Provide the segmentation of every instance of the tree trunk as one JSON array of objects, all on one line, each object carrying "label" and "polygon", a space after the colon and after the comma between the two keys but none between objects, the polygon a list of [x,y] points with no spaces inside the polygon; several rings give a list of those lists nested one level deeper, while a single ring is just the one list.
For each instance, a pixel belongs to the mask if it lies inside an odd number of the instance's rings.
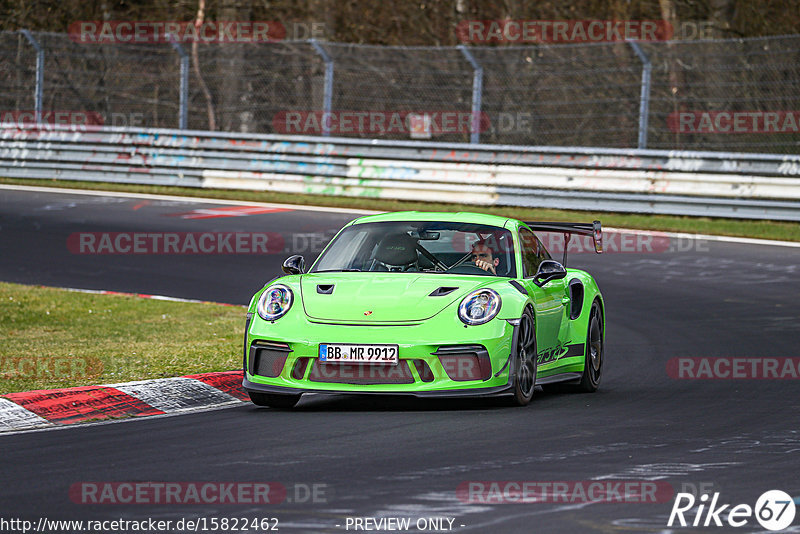
[{"label": "tree trunk", "polygon": [[[672,100],[672,113],[678,113],[681,109],[680,101],[683,95],[684,83],[684,77],[681,65],[678,59],[674,43],[670,40],[666,46],[667,65],[668,73],[669,89]],[[676,31],[679,27],[680,23],[673,0],[659,0],[659,4],[661,9],[662,20],[666,21]],[[680,132],[676,130],[673,146],[678,147],[680,144]]]},{"label": "tree trunk", "polygon": [[[205,98],[206,102],[208,118],[208,130],[216,130],[216,122],[213,99],[208,87],[204,80],[200,69],[198,49],[198,43],[196,39],[192,44],[192,60],[198,83]],[[205,15],[205,0],[198,0],[198,9],[195,21],[195,28],[199,31],[204,21]]]}]

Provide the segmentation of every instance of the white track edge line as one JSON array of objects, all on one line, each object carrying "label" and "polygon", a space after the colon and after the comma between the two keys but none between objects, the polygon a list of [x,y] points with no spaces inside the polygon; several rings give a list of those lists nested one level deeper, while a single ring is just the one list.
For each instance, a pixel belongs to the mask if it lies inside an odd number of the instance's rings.
[{"label": "white track edge line", "polygon": [[137,198],[157,200],[169,200],[173,201],[250,206],[284,209],[298,211],[318,211],[334,213],[361,214],[376,214],[385,212],[372,210],[330,207],[311,205],[272,203],[226,199],[172,195],[164,195],[148,193],[143,193],[77,189],[54,187],[18,185],[14,184],[0,184],[0,189],[39,192],[73,194],[92,196],[103,196],[125,198]]},{"label": "white track edge line", "polygon": [[[241,307],[246,307],[246,305],[200,300],[175,297],[161,295],[141,294],[127,292],[104,290],[85,289],[53,286],[40,286],[52,289],[56,289],[74,292],[107,296],[126,296],[130,297],[173,302],[193,303],[200,304],[210,304],[226,306]],[[36,287],[40,284],[34,284]]]},{"label": "white track edge line", "polygon": [[677,232],[665,232],[654,230],[631,229],[614,227],[603,227],[604,231],[622,232],[637,235],[658,235],[676,238],[736,243],[775,246],[796,247],[800,247],[800,242],[761,239],[707,234],[697,234]]}]

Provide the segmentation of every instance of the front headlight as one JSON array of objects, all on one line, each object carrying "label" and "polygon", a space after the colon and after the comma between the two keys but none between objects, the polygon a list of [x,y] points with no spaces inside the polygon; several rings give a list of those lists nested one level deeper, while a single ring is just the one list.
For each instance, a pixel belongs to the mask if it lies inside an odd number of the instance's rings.
[{"label": "front headlight", "polygon": [[480,325],[485,323],[496,317],[500,310],[501,306],[501,299],[498,293],[492,289],[484,288],[470,293],[463,299],[459,306],[458,314],[461,321],[468,325]]},{"label": "front headlight", "polygon": [[293,292],[286,286],[281,284],[277,284],[270,287],[262,293],[257,304],[257,313],[263,319],[269,321],[273,321],[284,315],[290,308],[293,302]]}]

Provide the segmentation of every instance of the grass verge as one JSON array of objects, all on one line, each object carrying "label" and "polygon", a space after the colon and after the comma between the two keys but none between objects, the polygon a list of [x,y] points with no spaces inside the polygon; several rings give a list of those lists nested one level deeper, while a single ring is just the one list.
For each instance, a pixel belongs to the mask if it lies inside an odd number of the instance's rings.
[{"label": "grass verge", "polygon": [[244,326],[243,308],[213,304],[164,301],[125,296],[90,294],[57,289],[0,282],[0,301],[3,312],[0,318],[0,393],[5,393],[178,376],[196,373],[233,370],[241,367],[241,339]]},{"label": "grass verge", "polygon": [[473,205],[378,199],[370,197],[352,197],[229,190],[205,189],[164,186],[152,186],[91,182],[0,178],[1,184],[34,185],[40,186],[173,195],[192,197],[324,206],[385,211],[417,210],[426,211],[468,211],[503,215],[522,220],[576,221],[601,220],[604,226],[675,232],[695,233],[793,241],[800,241],[800,224],[790,222],[656,215],[649,215],[506,207],[486,207]]}]

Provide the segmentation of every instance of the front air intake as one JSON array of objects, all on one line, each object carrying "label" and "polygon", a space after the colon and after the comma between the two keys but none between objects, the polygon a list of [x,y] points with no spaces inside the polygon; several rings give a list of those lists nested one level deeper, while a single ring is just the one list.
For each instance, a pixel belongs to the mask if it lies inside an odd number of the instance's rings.
[{"label": "front air intake", "polygon": [[272,378],[278,377],[281,373],[289,353],[293,352],[287,344],[258,340],[251,345],[249,355],[249,370],[250,374]]},{"label": "front air intake", "polygon": [[488,380],[491,376],[492,370],[488,351],[481,345],[453,345],[449,346],[441,346],[433,355],[438,356],[441,364],[449,378],[454,381]]}]

